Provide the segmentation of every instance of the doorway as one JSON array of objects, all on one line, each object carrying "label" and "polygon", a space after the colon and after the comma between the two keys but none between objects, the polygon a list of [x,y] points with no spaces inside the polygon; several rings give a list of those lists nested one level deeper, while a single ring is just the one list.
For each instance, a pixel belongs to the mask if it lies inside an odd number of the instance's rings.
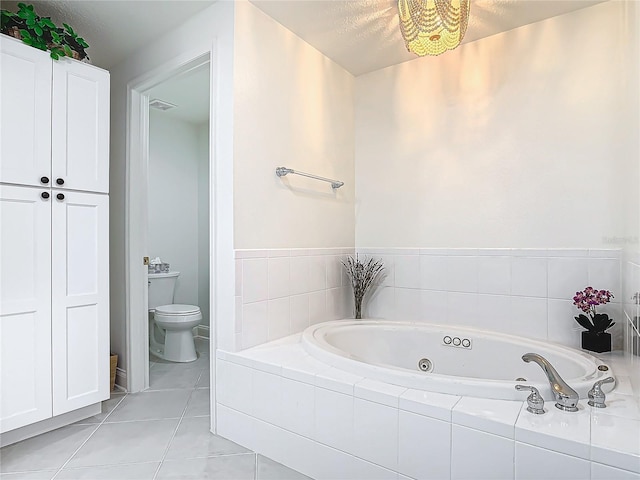
[{"label": "doorway", "polygon": [[[195,331],[202,342],[208,332],[208,345],[215,344],[215,309],[212,309],[215,286],[215,272],[213,267],[214,237],[214,222],[211,218],[213,199],[212,111],[213,100],[210,96],[212,80],[211,53],[202,54],[175,60],[128,85],[128,98],[126,205],[125,258],[126,282],[126,339],[127,347],[126,382],[128,391],[136,392],[148,389],[150,384],[149,365],[148,267],[143,264],[143,259],[151,254],[161,258],[160,250],[172,268],[182,265],[186,273],[176,286],[176,299],[200,306],[204,319]],[[173,234],[173,244],[178,250],[162,250],[167,246],[158,241],[171,227],[172,223],[191,229],[196,252],[189,263],[179,236]],[[159,147],[152,143],[154,134],[161,137],[163,129],[172,133],[183,132],[177,138],[195,137],[197,145],[181,147],[165,138]],[[189,175],[160,192],[151,182],[159,186],[170,169],[190,170]],[[178,105],[164,111],[156,111],[149,106],[155,100],[162,100],[159,104]],[[175,195],[187,196],[196,202],[189,207]],[[171,153],[187,163],[170,164]],[[194,151],[194,158],[186,161],[184,155],[185,149]],[[191,219],[188,226],[183,225],[183,215]],[[159,154],[165,157],[153,166],[154,157],[158,160]],[[150,211],[150,200],[156,202]],[[189,211],[184,215],[180,214],[181,209]],[[164,234],[157,232],[161,229],[167,229]],[[158,249],[154,254],[150,249]]]},{"label": "doorway", "polygon": [[[209,294],[209,147],[209,126],[210,66],[207,62],[179,72],[149,90],[149,132],[147,176],[147,249],[150,259],[148,286],[155,294],[148,296],[150,306],[172,304],[186,311],[199,309],[202,318],[193,329],[198,358],[195,362],[185,350],[181,352],[182,359],[176,362],[164,357],[165,332],[153,319],[153,314],[149,313],[149,343],[151,350],[149,381],[149,388],[154,389],[160,386],[180,388],[192,386],[184,373],[196,374],[196,365],[201,365],[208,384]],[[183,318],[195,318],[197,323],[197,315],[189,314]]]}]

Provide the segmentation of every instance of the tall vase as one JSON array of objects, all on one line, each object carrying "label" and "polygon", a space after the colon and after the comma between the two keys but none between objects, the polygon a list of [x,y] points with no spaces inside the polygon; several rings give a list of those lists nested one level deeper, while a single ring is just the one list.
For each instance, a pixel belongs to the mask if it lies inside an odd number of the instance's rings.
[{"label": "tall vase", "polygon": [[354,297],[355,313],[355,319],[361,319],[362,317],[362,303],[363,297]]}]

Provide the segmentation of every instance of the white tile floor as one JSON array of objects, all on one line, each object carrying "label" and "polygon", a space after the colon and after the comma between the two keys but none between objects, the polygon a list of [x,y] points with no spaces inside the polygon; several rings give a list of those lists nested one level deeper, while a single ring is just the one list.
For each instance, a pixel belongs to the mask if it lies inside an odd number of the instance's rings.
[{"label": "white tile floor", "polygon": [[256,454],[230,441],[209,432],[209,366],[208,343],[197,340],[199,360],[186,364],[172,364],[155,359],[150,366],[150,390],[135,394],[113,394],[110,400],[103,402],[103,413],[69,426],[0,449],[0,477],[4,480],[61,480],[84,479],[92,480],[201,479],[248,480],[303,480],[308,478],[265,457]]}]

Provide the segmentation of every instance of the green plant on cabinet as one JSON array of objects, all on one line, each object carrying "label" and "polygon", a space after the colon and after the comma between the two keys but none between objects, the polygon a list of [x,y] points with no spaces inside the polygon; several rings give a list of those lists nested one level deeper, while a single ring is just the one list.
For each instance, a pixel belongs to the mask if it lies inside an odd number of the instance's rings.
[{"label": "green plant on cabinet", "polygon": [[18,13],[3,9],[0,12],[0,32],[22,40],[25,44],[44,51],[49,51],[52,59],[57,60],[63,57],[69,57],[81,60],[89,60],[85,49],[89,47],[85,40],[76,33],[70,25],[63,23],[63,28],[59,27],[48,17],[40,17],[36,12],[33,5],[18,3]]}]

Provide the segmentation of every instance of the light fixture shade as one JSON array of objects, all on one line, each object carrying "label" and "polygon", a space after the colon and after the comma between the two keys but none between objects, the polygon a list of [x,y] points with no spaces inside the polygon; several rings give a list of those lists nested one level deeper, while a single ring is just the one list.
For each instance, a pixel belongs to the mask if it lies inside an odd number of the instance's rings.
[{"label": "light fixture shade", "polygon": [[398,0],[399,22],[401,32],[408,50],[420,56],[429,55],[439,55],[444,52],[456,48],[460,43],[465,35],[468,23],[470,4],[470,0]]}]

